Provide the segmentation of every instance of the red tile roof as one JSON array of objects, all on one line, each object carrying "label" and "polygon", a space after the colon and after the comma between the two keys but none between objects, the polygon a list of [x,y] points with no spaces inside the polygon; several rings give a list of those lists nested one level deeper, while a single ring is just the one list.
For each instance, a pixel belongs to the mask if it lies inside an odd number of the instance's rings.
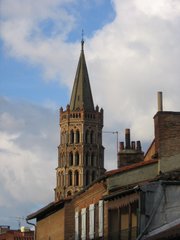
[{"label": "red tile roof", "polygon": [[141,167],[148,165],[157,163],[159,161],[157,160],[147,160],[149,161],[144,161],[137,163],[126,166],[113,170],[108,171],[104,174],[108,177],[119,173],[128,171]]}]

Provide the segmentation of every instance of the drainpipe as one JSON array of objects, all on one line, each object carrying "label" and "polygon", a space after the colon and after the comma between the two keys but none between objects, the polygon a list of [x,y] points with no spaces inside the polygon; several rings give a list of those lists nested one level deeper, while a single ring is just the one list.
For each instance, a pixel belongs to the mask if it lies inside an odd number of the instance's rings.
[{"label": "drainpipe", "polygon": [[28,221],[28,219],[26,219],[27,224],[34,226],[34,240],[36,240],[36,225],[35,224]]}]

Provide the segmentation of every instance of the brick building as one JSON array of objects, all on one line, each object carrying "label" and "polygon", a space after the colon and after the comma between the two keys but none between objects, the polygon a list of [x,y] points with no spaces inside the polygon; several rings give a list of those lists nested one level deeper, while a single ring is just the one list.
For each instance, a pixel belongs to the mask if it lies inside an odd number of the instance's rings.
[{"label": "brick building", "polygon": [[23,227],[19,230],[11,230],[9,226],[0,226],[0,240],[34,240],[34,231],[32,231]]},{"label": "brick building", "polygon": [[103,112],[102,107],[100,111],[98,106],[94,107],[94,105],[85,58],[84,51],[84,42],[82,39],[81,46],[81,52],[78,64],[73,87],[70,102],[64,111],[61,106],[60,113],[60,144],[58,148],[58,166],[56,170],[56,174],[57,182],[55,190],[55,199],[58,200],[66,198],[67,196],[71,196],[85,187],[100,176],[105,173],[104,164],[104,148],[102,145]]},{"label": "brick building", "polygon": [[[55,201],[27,217],[28,220],[36,218],[36,232],[37,240],[67,240],[74,239],[74,240],[97,239],[146,240],[157,239],[177,240],[180,236],[179,228],[180,224],[180,204],[178,200],[180,197],[180,112],[167,112],[162,110],[162,94],[158,93],[158,111],[154,117],[154,139],[145,155],[141,148],[140,141],[135,142],[130,139],[130,129],[125,129],[125,142],[120,143],[118,155],[117,169],[105,172],[103,156],[104,149],[102,143],[103,111],[98,108],[94,109],[83,49],[83,40],[82,45],[81,53],[76,75],[70,104],[65,111],[60,110],[61,141],[58,152],[57,185],[55,189]],[[84,94],[87,90],[88,94]]]}]

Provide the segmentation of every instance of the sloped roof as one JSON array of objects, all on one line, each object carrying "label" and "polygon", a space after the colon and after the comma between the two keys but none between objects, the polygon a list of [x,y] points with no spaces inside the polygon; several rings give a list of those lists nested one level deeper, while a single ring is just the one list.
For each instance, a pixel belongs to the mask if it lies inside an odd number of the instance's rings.
[{"label": "sloped roof", "polygon": [[113,170],[108,171],[104,174],[109,177],[110,176],[112,176],[119,173],[128,171],[138,168],[148,165],[157,163],[159,161],[157,160],[147,160],[149,161],[144,161],[133,164],[126,166]]},{"label": "sloped roof", "polygon": [[26,219],[29,220],[36,218],[43,218],[48,215],[49,215],[54,212],[64,207],[65,200],[63,200],[56,202],[52,202],[47,205],[44,207],[33,213],[29,215],[28,215]]}]

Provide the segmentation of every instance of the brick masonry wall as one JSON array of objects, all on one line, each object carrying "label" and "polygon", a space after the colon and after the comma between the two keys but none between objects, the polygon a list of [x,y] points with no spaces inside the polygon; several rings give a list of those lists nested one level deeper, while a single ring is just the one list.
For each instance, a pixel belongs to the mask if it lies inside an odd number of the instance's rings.
[{"label": "brick masonry wall", "polygon": [[64,228],[65,234],[65,238],[63,239],[67,240],[65,239],[69,240],[73,240],[74,239],[75,227],[75,215],[74,204],[71,202],[67,203],[66,202],[65,209],[65,220],[64,218],[65,224],[64,226],[65,230]]},{"label": "brick masonry wall", "polygon": [[[82,208],[87,208],[88,211],[88,209],[90,204],[98,204],[99,201],[106,192],[106,186],[104,181],[96,183],[94,185],[90,187],[82,193],[81,194],[76,196],[68,206],[66,203],[65,218],[65,239],[70,240],[70,239],[74,239],[75,229],[75,211],[78,211],[80,215],[80,213]],[[96,227],[96,233],[98,229]]]},{"label": "brick masonry wall", "polygon": [[61,209],[59,210],[53,214],[37,222],[37,229],[36,236],[36,240],[57,240],[64,240],[64,209]]},{"label": "brick masonry wall", "polygon": [[180,168],[180,112],[159,112],[155,115],[154,119],[155,127],[155,148],[159,158],[159,169],[163,172],[174,170]]},{"label": "brick masonry wall", "polygon": [[74,204],[74,206],[77,211],[83,208],[87,208],[90,204],[93,204],[98,203],[98,202],[106,192],[106,186],[104,182],[103,181],[101,182],[96,183],[88,189],[83,193],[82,193],[80,197],[79,196],[73,200]]}]

